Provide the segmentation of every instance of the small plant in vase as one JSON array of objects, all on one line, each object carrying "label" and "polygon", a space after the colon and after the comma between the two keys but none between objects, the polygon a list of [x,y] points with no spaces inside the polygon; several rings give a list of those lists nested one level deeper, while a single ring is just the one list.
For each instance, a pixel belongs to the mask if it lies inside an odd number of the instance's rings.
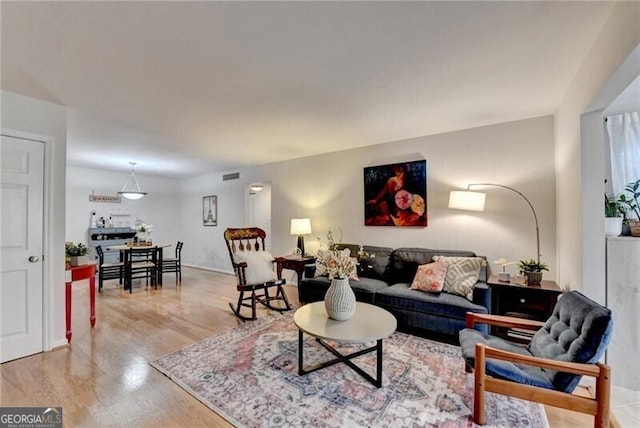
[{"label": "small plant in vase", "polygon": [[622,234],[622,225],[625,212],[625,208],[621,201],[613,195],[605,195],[604,205],[605,219],[605,235],[616,236]]},{"label": "small plant in vase", "polygon": [[65,252],[66,258],[70,259],[71,266],[79,266],[88,264],[88,256],[89,250],[87,246],[82,243],[76,244],[72,242],[67,242],[65,245]]},{"label": "small plant in vase", "polygon": [[137,219],[134,229],[135,229],[138,243],[151,244],[151,232],[154,225],[143,222],[139,219]]},{"label": "small plant in vase", "polygon": [[[355,295],[349,283],[349,278],[357,279],[357,258],[351,256],[349,248],[339,250],[337,244],[330,229],[327,234],[327,240],[329,245],[327,250],[321,249],[318,252],[316,258],[316,266],[322,269],[323,273],[326,273],[331,282],[324,298],[325,308],[329,318],[340,321],[346,320],[352,317],[355,312],[356,304]],[[366,254],[361,247],[358,253],[362,255]],[[340,229],[340,237],[342,237],[342,233]]]},{"label": "small plant in vase", "polygon": [[629,196],[623,194],[619,196],[618,201],[621,205],[624,218],[623,222],[626,223],[630,230],[631,236],[640,236],[640,179],[630,183],[625,187],[625,191],[629,193]]},{"label": "small plant in vase", "polygon": [[518,262],[518,266],[520,274],[524,276],[526,280],[527,285],[540,285],[542,278],[542,272],[549,270],[546,263],[538,260],[532,259],[527,260],[521,260]]}]

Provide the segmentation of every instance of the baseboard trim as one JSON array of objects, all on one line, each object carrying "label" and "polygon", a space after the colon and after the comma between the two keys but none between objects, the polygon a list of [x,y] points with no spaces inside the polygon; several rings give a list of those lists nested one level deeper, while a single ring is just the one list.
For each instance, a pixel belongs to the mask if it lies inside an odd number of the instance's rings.
[{"label": "baseboard trim", "polygon": [[48,350],[50,351],[54,351],[64,347],[67,347],[68,343],[67,339],[66,338],[64,339],[57,340],[52,343],[51,349]]},{"label": "baseboard trim", "polygon": [[235,276],[235,273],[232,271],[228,271],[204,266],[196,265],[192,264],[182,263],[183,266],[201,270],[213,272]]}]

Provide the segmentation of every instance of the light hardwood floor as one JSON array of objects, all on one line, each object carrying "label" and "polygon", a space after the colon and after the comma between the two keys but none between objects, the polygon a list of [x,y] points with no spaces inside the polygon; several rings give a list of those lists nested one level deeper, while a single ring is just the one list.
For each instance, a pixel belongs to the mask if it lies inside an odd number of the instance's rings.
[{"label": "light hardwood floor", "polygon": [[[167,378],[148,365],[148,361],[240,324],[228,307],[228,303],[236,298],[235,277],[184,267],[182,286],[176,287],[172,274],[164,275],[164,287],[156,290],[142,286],[130,294],[117,288],[116,281],[107,281],[102,294],[96,298],[96,328],[90,329],[87,282],[73,283],[73,335],[71,344],[55,350],[20,359],[0,365],[0,406],[63,406],[64,427],[136,426],[187,427],[229,427],[228,423]],[[547,406],[547,413],[551,428],[592,426],[592,417]],[[287,295],[298,306],[296,287],[287,286]],[[259,316],[266,314],[266,309],[260,309]]]}]

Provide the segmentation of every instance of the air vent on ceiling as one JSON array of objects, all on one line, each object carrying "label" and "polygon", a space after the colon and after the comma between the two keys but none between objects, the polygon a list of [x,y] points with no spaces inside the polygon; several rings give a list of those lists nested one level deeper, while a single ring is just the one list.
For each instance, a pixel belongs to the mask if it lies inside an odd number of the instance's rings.
[{"label": "air vent on ceiling", "polygon": [[234,173],[226,174],[223,175],[223,181],[235,180],[240,178],[240,173],[238,172]]}]

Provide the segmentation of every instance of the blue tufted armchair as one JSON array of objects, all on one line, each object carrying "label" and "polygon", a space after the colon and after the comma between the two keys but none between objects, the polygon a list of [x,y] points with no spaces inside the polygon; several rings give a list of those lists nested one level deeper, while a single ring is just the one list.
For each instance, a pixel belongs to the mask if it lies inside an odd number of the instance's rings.
[{"label": "blue tufted armchair", "polygon": [[[459,332],[460,344],[468,371],[474,370],[475,383],[474,394],[474,423],[484,425],[484,391],[511,396],[593,415],[595,427],[607,427],[609,422],[610,388],[610,368],[599,362],[611,338],[613,323],[610,310],[589,299],[575,290],[562,294],[550,317],[545,323],[503,316],[467,313],[467,327]],[[486,324],[512,328],[537,329],[529,344],[524,346],[473,329],[476,324]],[[596,381],[595,399],[571,394],[583,375],[595,377]]]}]

